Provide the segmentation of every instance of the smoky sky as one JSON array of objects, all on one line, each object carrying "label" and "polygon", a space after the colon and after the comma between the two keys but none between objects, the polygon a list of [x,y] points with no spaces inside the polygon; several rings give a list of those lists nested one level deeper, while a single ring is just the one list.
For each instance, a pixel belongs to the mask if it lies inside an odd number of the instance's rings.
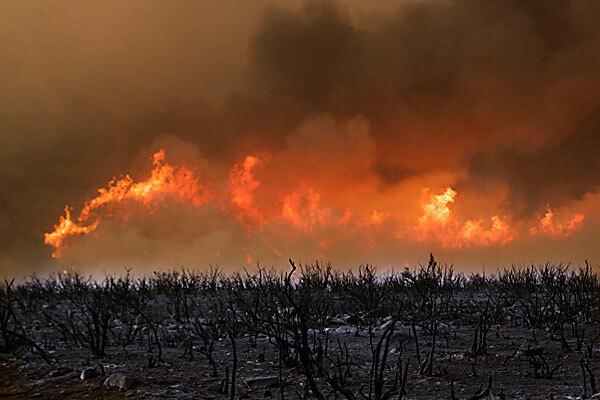
[{"label": "smoky sky", "polygon": [[437,0],[391,2],[331,1],[107,1],[100,4],[67,0],[38,3],[18,2],[5,6],[0,21],[0,231],[2,235],[0,265],[6,270],[35,270],[52,252],[41,244],[41,234],[53,224],[66,203],[77,206],[110,178],[130,169],[159,136],[168,133],[196,146],[204,160],[225,163],[237,162],[246,153],[262,149],[275,150],[285,146],[289,136],[307,117],[325,114],[344,121],[359,116],[367,121],[376,146],[377,162],[373,168],[383,190],[425,173],[448,169],[469,171],[462,185],[472,187],[498,181],[509,185],[509,205],[518,216],[539,212],[543,204],[565,205],[597,189],[600,177],[597,152],[600,147],[600,3],[593,0],[518,0],[489,2]]},{"label": "smoky sky", "polygon": [[475,184],[481,180],[490,179],[511,182],[511,198],[515,212],[520,213],[530,212],[551,200],[556,205],[562,205],[574,199],[582,199],[585,195],[598,188],[600,164],[599,158],[593,155],[600,146],[600,110],[596,109],[591,111],[582,121],[575,126],[573,132],[531,154],[522,154],[508,151],[490,152],[473,156],[469,165]]}]

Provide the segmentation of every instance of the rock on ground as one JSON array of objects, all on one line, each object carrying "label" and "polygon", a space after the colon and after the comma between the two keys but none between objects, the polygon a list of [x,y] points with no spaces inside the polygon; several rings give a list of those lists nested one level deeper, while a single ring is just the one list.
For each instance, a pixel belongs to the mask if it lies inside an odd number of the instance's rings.
[{"label": "rock on ground", "polygon": [[133,385],[134,381],[123,373],[114,373],[107,377],[104,382],[104,386],[109,387],[116,387],[122,391],[130,389]]},{"label": "rock on ground", "polygon": [[99,372],[95,369],[97,368],[86,368],[81,372],[80,379],[83,380],[89,379],[97,377],[98,373]]},{"label": "rock on ground", "polygon": [[270,387],[274,387],[278,385],[278,376],[259,376],[255,377],[248,378],[244,380],[244,384],[249,388]]}]

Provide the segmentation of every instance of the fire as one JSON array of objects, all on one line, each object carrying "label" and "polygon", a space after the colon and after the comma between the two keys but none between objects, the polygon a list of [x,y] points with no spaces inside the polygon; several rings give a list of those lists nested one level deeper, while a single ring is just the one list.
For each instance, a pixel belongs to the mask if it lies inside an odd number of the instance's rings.
[{"label": "fire", "polygon": [[313,231],[317,227],[325,225],[328,221],[330,214],[330,210],[321,206],[321,195],[315,191],[312,187],[304,186],[299,190],[284,196],[282,200],[282,206],[281,217],[283,220],[299,230],[306,233]]},{"label": "fire", "polygon": [[322,251],[326,251],[330,249],[333,243],[333,241],[329,238],[322,238],[318,243],[318,248]]},{"label": "fire", "polygon": [[422,206],[423,210],[423,214],[419,219],[420,224],[425,224],[431,221],[442,224],[446,223],[451,215],[451,211],[448,204],[456,202],[454,201],[458,193],[450,187],[447,187],[442,194],[432,196],[429,201]]},{"label": "fire", "polygon": [[581,228],[584,218],[584,214],[575,214],[569,219],[563,222],[558,222],[555,220],[556,214],[556,210],[554,210],[547,204],[546,212],[538,218],[538,226],[531,227],[529,232],[531,236],[544,235],[555,239],[568,237]]},{"label": "fire", "polygon": [[248,267],[252,267],[255,263],[253,258],[251,254],[247,252],[246,252],[245,256],[246,260],[246,264]]},{"label": "fire", "polygon": [[187,166],[175,167],[165,162],[165,153],[162,149],[153,155],[153,167],[150,178],[141,182],[135,183],[129,174],[120,179],[114,179],[108,183],[108,187],[98,189],[98,196],[86,203],[78,217],[78,221],[85,221],[97,209],[113,206],[128,200],[141,202],[146,205],[168,195],[172,195],[184,202],[188,202],[196,206],[201,205],[205,200],[205,195],[202,191],[198,180]]},{"label": "fire", "polygon": [[275,246],[272,243],[268,242],[267,243],[267,244],[273,254],[277,256],[284,256],[283,252],[282,252]]},{"label": "fire", "polygon": [[[216,205],[215,211],[233,216],[246,233],[246,238],[276,257],[284,257],[290,246],[279,241],[281,237],[304,243],[308,237],[316,248],[324,252],[342,247],[336,241],[357,238],[364,248],[373,250],[394,240],[403,240],[412,243],[418,242],[455,249],[466,247],[484,247],[505,245],[517,239],[524,222],[513,223],[511,213],[499,208],[488,216],[477,214],[477,210],[468,210],[469,214],[455,206],[461,201],[458,190],[449,186],[432,195],[427,188],[418,215],[410,214],[399,206],[381,193],[373,192],[373,198],[365,197],[363,192],[346,192],[344,197],[338,196],[336,191],[339,180],[314,179],[312,172],[298,175],[273,173],[278,165],[267,165],[265,158],[274,164],[272,156],[247,155],[222,175],[223,182],[201,183],[192,169],[185,165],[175,166],[166,162],[164,150],[160,150],[152,156],[152,169],[148,178],[137,182],[129,175],[111,179],[107,186],[98,189],[98,195],[85,203],[76,219],[71,216],[72,209],[67,207],[52,231],[44,234],[44,243],[54,248],[53,257],[57,258],[61,256],[70,237],[92,233],[109,216],[126,218],[129,204],[142,204],[155,210],[161,199],[172,198],[181,203],[199,207],[210,201]],[[575,214],[570,219],[557,220],[556,211],[548,207],[546,213],[538,218],[536,225],[528,230],[531,236],[543,235],[555,238],[568,237],[580,228],[584,218],[583,214]],[[254,265],[258,255],[255,248],[247,247],[240,254],[248,265]],[[220,243],[210,249],[212,259],[220,260],[225,255]],[[335,191],[328,186],[330,182],[335,182]]]},{"label": "fire", "polygon": [[349,223],[352,217],[352,212],[346,210],[342,215],[337,222],[338,225],[341,226],[347,226]]},{"label": "fire", "polygon": [[363,217],[359,224],[362,227],[376,227],[380,226],[391,216],[391,212],[376,210],[374,210],[369,213]]},{"label": "fire", "polygon": [[[165,162],[165,153],[163,149],[153,154],[153,168],[149,178],[140,182],[135,182],[129,174],[119,179],[113,178],[106,187],[98,189],[98,196],[86,202],[79,215],[76,222],[72,220],[69,207],[65,207],[65,216],[60,218],[58,224],[54,226],[54,231],[44,234],[44,243],[54,248],[53,258],[59,258],[65,245],[65,240],[74,235],[88,234],[97,228],[102,218],[100,211],[111,210],[126,202],[138,202],[148,206],[168,196],[175,198],[182,202],[188,203],[198,207],[208,199],[208,192],[203,188],[191,169],[185,165],[176,167]],[[94,219],[92,223],[85,225],[90,219]]]},{"label": "fire", "polygon": [[470,219],[463,222],[457,220],[453,215],[449,205],[455,203],[458,192],[448,186],[441,194],[433,195],[422,206],[423,213],[419,218],[415,231],[418,240],[424,242],[439,242],[443,247],[459,248],[466,246],[488,246],[496,244],[505,244],[510,242],[516,237],[516,233],[510,226],[507,220],[495,215],[490,218],[490,228],[483,228],[483,219]]},{"label": "fire", "polygon": [[494,244],[505,244],[510,242],[516,237],[516,233],[511,228],[508,222],[497,215],[495,215],[490,218],[491,227],[487,229],[482,227],[483,220],[469,220],[465,222],[461,230],[460,238],[463,244],[467,244],[483,246],[488,246]]},{"label": "fire", "polygon": [[44,243],[53,247],[55,247],[51,257],[57,258],[61,256],[64,245],[64,241],[68,238],[76,235],[87,234],[95,230],[98,227],[99,219],[87,226],[78,225],[71,217],[71,210],[67,205],[64,210],[66,215],[59,217],[59,223],[54,226],[54,231],[44,234]]},{"label": "fire", "polygon": [[235,208],[238,219],[249,227],[253,227],[260,226],[264,221],[262,213],[256,208],[254,196],[256,191],[261,185],[260,181],[255,178],[253,171],[262,161],[256,156],[248,155],[242,164],[236,164],[229,173],[229,189],[232,202]]}]

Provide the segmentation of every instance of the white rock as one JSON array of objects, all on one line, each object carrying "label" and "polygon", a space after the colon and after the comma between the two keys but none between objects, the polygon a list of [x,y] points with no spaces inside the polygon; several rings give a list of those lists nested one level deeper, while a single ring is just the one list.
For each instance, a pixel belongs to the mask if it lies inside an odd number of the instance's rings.
[{"label": "white rock", "polygon": [[268,387],[273,387],[273,385],[278,385],[278,377],[273,375],[269,376],[261,376],[248,378],[244,380],[244,384],[249,388]]},{"label": "white rock", "polygon": [[130,389],[134,385],[131,379],[125,375],[121,373],[114,373],[107,377],[104,382],[104,386],[109,387],[118,387],[121,391]]},{"label": "white rock", "polygon": [[83,370],[80,375],[80,379],[83,380],[94,378],[98,375],[98,371],[94,368],[87,368]]}]

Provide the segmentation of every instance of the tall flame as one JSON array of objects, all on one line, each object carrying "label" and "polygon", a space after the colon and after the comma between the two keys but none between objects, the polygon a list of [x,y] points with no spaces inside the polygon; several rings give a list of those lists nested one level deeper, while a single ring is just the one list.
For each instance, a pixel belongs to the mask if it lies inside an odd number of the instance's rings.
[{"label": "tall flame", "polygon": [[95,230],[99,223],[99,219],[87,226],[78,225],[75,221],[72,220],[70,208],[67,205],[64,210],[66,215],[59,217],[59,223],[54,226],[54,231],[44,234],[44,243],[55,248],[52,255],[55,259],[61,256],[64,245],[64,241],[68,238],[76,235],[87,234]]},{"label": "tall flame", "polygon": [[262,161],[256,156],[248,155],[242,164],[236,164],[231,170],[229,176],[229,189],[231,197],[231,201],[234,205],[236,214],[239,220],[248,227],[255,227],[259,226],[264,222],[262,213],[256,208],[255,203],[254,194],[261,184],[254,176],[253,171]]},{"label": "tall flame", "polygon": [[330,209],[324,208],[321,204],[321,195],[315,191],[312,187],[305,186],[298,190],[283,197],[282,202],[282,209],[281,216],[283,220],[299,230],[303,232],[308,233],[320,226],[325,225],[328,221],[330,213]]},{"label": "tall flame", "polygon": [[[174,166],[166,162],[164,149],[152,156],[153,167],[147,179],[137,182],[129,175],[112,179],[107,186],[98,189],[98,195],[85,203],[76,219],[71,218],[72,209],[67,207],[52,231],[44,234],[44,242],[54,248],[53,257],[60,257],[70,237],[88,234],[96,230],[102,220],[109,216],[126,217],[127,203],[141,204],[147,207],[159,205],[160,200],[168,197],[183,203],[198,207],[210,200],[215,200],[218,212],[229,213],[243,226],[250,240],[255,240],[274,255],[283,256],[286,250],[278,239],[283,236],[295,239],[309,237],[318,251],[326,252],[339,247],[335,240],[359,237],[361,246],[372,249],[395,238],[451,248],[496,246],[510,243],[518,237],[524,221],[513,224],[510,214],[497,210],[489,216],[473,215],[473,210],[463,216],[464,210],[454,208],[459,199],[459,191],[449,186],[435,194],[428,193],[420,205],[420,213],[408,215],[393,200],[376,198],[371,202],[366,199],[350,197],[350,201],[341,201],[335,192],[318,180],[312,179],[310,174],[294,176],[277,171],[265,160],[273,160],[268,156],[248,155],[234,165],[224,177],[224,184],[215,184],[210,187],[221,188],[215,193],[209,192],[207,183],[202,184],[191,169],[184,165]],[[532,236],[542,235],[555,238],[567,237],[581,228],[584,218],[583,214],[576,214],[565,220],[558,220],[554,209],[548,207],[528,232]],[[254,264],[254,248],[244,248],[243,252],[248,265]],[[214,255],[215,260],[222,257],[221,244],[217,245]],[[273,183],[273,175],[279,178]]]},{"label": "tall flame", "polygon": [[484,228],[482,219],[469,219],[462,223],[454,218],[449,205],[455,203],[458,192],[448,186],[441,194],[433,195],[422,206],[423,214],[418,218],[419,223],[416,228],[416,234],[419,241],[436,241],[446,247],[459,248],[465,246],[489,246],[495,244],[505,244],[513,240],[516,236],[516,232],[512,229],[507,221],[496,214],[490,218],[490,228]]},{"label": "tall flame", "polygon": [[[135,182],[129,174],[119,179],[113,178],[106,187],[98,189],[98,196],[86,202],[77,218],[78,222],[72,220],[69,206],[65,207],[65,216],[60,218],[58,224],[54,226],[54,231],[44,234],[44,243],[54,248],[52,256],[56,258],[60,257],[65,245],[65,240],[72,236],[90,233],[97,228],[102,218],[98,211],[114,208],[125,202],[138,202],[148,206],[167,196],[171,196],[183,202],[189,203],[198,207],[208,199],[208,192],[203,188],[191,169],[185,165],[176,167],[165,162],[165,153],[163,149],[153,154],[153,168],[149,178],[140,182]],[[90,219],[95,219],[92,223],[86,224]]]},{"label": "tall flame", "polygon": [[458,193],[450,187],[447,187],[442,194],[432,196],[428,202],[423,205],[423,213],[419,220],[420,224],[426,224],[431,221],[438,223],[445,224],[449,219],[451,212],[448,204],[454,203],[456,197]]}]

